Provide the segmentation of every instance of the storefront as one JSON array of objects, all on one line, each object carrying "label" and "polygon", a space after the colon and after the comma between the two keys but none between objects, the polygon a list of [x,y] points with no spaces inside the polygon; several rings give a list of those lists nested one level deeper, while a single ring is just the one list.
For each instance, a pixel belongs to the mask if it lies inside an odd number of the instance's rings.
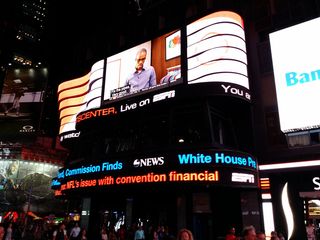
[{"label": "storefront", "polygon": [[[90,219],[96,223],[89,225],[98,231],[102,224],[119,228],[122,223],[128,228],[135,224],[141,224],[146,227],[162,224],[170,227],[170,230],[174,235],[179,227],[188,226],[194,229],[196,236],[208,239],[213,239],[224,234],[226,230],[226,224],[236,224],[238,231],[244,225],[260,222],[260,213],[257,188],[258,180],[257,161],[251,155],[235,151],[211,150],[202,150],[204,151],[157,154],[142,157],[136,156],[130,159],[122,159],[76,165],[59,170],[58,177],[53,180],[53,184],[62,194],[79,195],[86,199],[90,206],[86,209],[82,209],[83,216],[90,212]],[[224,217],[229,215],[232,219]]]},{"label": "storefront", "polygon": [[[317,233],[317,237],[319,237],[319,222],[320,218],[319,213],[319,201],[320,197],[319,190],[319,169],[320,165],[318,160],[314,160],[310,161],[306,161],[285,163],[263,165],[260,166],[260,176],[265,185],[262,191],[263,204],[264,206],[265,225],[269,225],[269,233],[272,228],[273,223],[273,230],[284,233],[287,237],[291,236],[291,239],[302,239],[306,238],[306,226],[311,222],[314,226],[315,233]],[[275,221],[271,224],[272,218]]]}]

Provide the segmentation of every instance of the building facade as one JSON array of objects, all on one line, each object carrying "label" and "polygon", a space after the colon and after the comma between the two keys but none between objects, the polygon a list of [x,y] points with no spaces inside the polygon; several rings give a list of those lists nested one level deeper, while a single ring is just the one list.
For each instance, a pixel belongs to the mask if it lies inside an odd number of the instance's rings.
[{"label": "building facade", "polygon": [[[60,84],[58,90],[58,100],[60,115],[60,142],[72,150],[70,161],[59,173],[52,183],[59,193],[71,198],[82,197],[87,208],[82,210],[84,214],[83,220],[93,235],[99,233],[103,225],[111,227],[123,224],[129,229],[134,226],[142,225],[147,229],[161,225],[169,227],[169,231],[175,235],[178,229],[185,227],[191,228],[198,239],[214,239],[224,236],[230,226],[236,226],[240,235],[241,227],[255,223],[257,229],[262,229],[259,201],[258,182],[258,163],[254,154],[251,115],[251,97],[248,77],[244,25],[240,15],[231,11],[216,11],[168,33],[157,37],[99,61],[93,65],[90,72],[83,76]],[[154,85],[132,90],[133,83],[126,83],[126,77],[131,70],[138,74],[134,67],[134,62],[140,49],[147,49],[148,54],[141,73],[147,73],[147,64],[153,66],[157,77]]]},{"label": "building facade", "polygon": [[[128,228],[132,223],[148,225],[167,224],[174,232],[185,226],[191,228],[198,239],[217,239],[225,234],[230,224],[236,226],[239,235],[243,226],[252,224],[269,234],[273,229],[280,232],[290,239],[306,239],[305,226],[310,219],[317,226],[317,180],[319,137],[316,110],[312,114],[301,111],[308,108],[315,109],[316,96],[307,91],[300,95],[293,95],[292,101],[310,96],[304,107],[291,106],[284,99],[289,93],[279,91],[279,66],[290,66],[291,51],[286,60],[272,50],[272,33],[317,18],[319,14],[319,3],[311,0],[307,2],[289,1],[281,2],[267,1],[235,3],[230,0],[220,4],[209,1],[188,2],[180,6],[174,3],[171,10],[179,16],[175,19],[169,14],[162,14],[168,9],[166,3],[158,3],[157,14],[151,16],[155,8],[150,7],[135,20],[142,25],[141,29],[117,29],[115,39],[99,50],[96,44],[91,50],[100,54],[95,60],[86,56],[89,68],[59,86],[60,134],[61,142],[71,150],[69,162],[53,182],[59,190],[69,198],[83,198],[83,222],[95,233],[105,223],[124,223]],[[128,88],[124,83],[125,67],[129,67],[137,49],[141,44],[150,54],[145,62],[154,67],[158,78],[156,87],[128,94]],[[309,68],[300,72],[311,75],[299,75],[299,86],[305,86],[310,82],[317,84],[318,69],[313,62],[305,61],[311,54],[302,55],[299,45],[294,59],[304,56],[297,64],[305,63]],[[223,23],[211,22],[213,29],[205,25],[210,16],[227,10],[241,17],[228,18],[229,26],[214,28]],[[297,115],[308,116],[292,127],[287,127]],[[220,164],[222,159],[232,165],[215,165],[217,172],[207,167],[213,162]],[[289,75],[287,82],[293,90],[297,78]],[[180,54],[170,48],[169,43],[180,44]],[[284,108],[295,110],[296,115],[290,115]],[[205,53],[212,53],[213,59],[208,58]],[[289,40],[281,45],[290,47]],[[174,36],[179,32],[180,42]],[[237,36],[235,40],[224,35]],[[309,124],[310,117],[316,121]],[[222,177],[228,175],[229,182]],[[151,24],[141,24],[149,20]],[[287,69],[291,73],[297,70]],[[285,196],[288,204],[284,205]]]}]

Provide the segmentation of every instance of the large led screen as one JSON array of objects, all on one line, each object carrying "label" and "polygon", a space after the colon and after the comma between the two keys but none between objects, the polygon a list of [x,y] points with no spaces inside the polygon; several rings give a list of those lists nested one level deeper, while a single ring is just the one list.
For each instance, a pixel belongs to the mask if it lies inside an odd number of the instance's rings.
[{"label": "large led screen", "polygon": [[[33,161],[25,161],[14,159],[6,159],[0,161],[0,205],[1,209],[10,209],[14,208],[21,211],[26,208],[27,202],[31,203],[30,207],[37,205],[42,208],[49,208],[52,206],[45,206],[54,199],[54,193],[51,189],[51,179],[58,173],[58,166],[50,164]],[[47,202],[41,201],[42,200],[46,200]]]},{"label": "large led screen", "polygon": [[181,78],[180,55],[180,31],[175,31],[143,43],[107,58],[107,65],[104,86],[104,100],[112,100],[121,98],[127,96],[134,96],[142,92],[146,92],[152,89],[157,89],[161,86],[169,86],[170,84],[177,83]]},{"label": "large led screen", "polygon": [[32,135],[36,132],[40,118],[41,109],[43,100],[43,96],[47,82],[48,73],[46,68],[21,68],[19,69],[8,69],[5,78],[2,90],[0,102],[0,118],[1,124],[0,133],[2,137],[11,136],[18,137],[23,136]]},{"label": "large led screen", "polygon": [[257,176],[257,160],[252,156],[243,152],[229,151],[200,150],[196,153],[190,152],[168,153],[155,154],[148,156],[135,156],[133,155],[127,158],[112,159],[114,160],[93,161],[89,163],[60,169],[56,178],[53,179],[52,184],[53,189],[64,191],[94,188],[119,187],[127,185],[138,185],[156,187],[163,183],[165,186],[177,184],[180,186],[185,183],[189,184],[194,183],[209,185],[214,185],[240,187],[257,187],[258,183]]},{"label": "large led screen", "polygon": [[[80,132],[76,131],[76,116],[81,112],[94,108],[99,108],[101,103],[102,81],[104,69],[104,60],[100,60],[93,65],[90,72],[84,76],[61,83],[58,88],[58,99],[60,118],[60,126],[59,133],[61,137],[61,141],[65,139],[70,138],[78,137],[80,134]],[[68,133],[67,135],[61,135]]]},{"label": "large led screen", "polygon": [[237,13],[226,11],[220,11],[206,16],[192,23],[187,26],[187,41],[188,83],[191,84],[205,83],[205,82],[225,84],[231,84],[234,86],[239,86],[249,89],[248,75],[247,70],[247,59],[244,26],[242,18]]},{"label": "large led screen", "polygon": [[319,32],[320,24],[320,17],[282,30],[274,32],[269,35],[270,41],[275,81],[278,105],[281,129],[284,133],[315,128],[319,128],[320,124],[320,112],[318,107],[320,100],[320,69],[319,60],[320,44],[319,46],[320,38]]}]

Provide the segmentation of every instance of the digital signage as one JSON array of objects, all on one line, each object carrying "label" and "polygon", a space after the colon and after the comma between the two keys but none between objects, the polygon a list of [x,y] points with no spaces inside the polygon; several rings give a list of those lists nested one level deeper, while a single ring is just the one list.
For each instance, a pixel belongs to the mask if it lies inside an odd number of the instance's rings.
[{"label": "digital signage", "polygon": [[107,58],[107,65],[104,83],[104,95],[103,97],[104,101],[118,99],[127,96],[135,96],[142,93],[148,92],[152,90],[167,86],[173,83],[177,83],[177,80],[181,79],[181,74],[180,57],[181,53],[180,40],[180,31],[175,31],[143,43],[121,52]]},{"label": "digital signage", "polygon": [[0,160],[18,159],[21,158],[21,148],[22,144],[18,142],[8,142],[0,141]]},{"label": "digital signage", "polygon": [[91,69],[90,73],[78,78],[66,81],[59,85],[58,90],[58,96],[60,127],[59,131],[60,137],[61,142],[68,139],[76,138],[80,136],[80,132],[76,130],[76,120],[77,114],[90,109],[100,107],[101,103],[102,83],[104,68],[104,59],[94,64]]},{"label": "digital signage", "polygon": [[319,219],[320,217],[320,201],[316,199],[312,200],[309,200],[308,203],[308,214],[309,218],[315,219]]},{"label": "digital signage", "polygon": [[44,92],[46,87],[48,75],[47,68],[17,68],[15,69],[8,69],[4,81],[0,101],[0,118],[1,124],[0,133],[1,137],[34,137],[39,124]]},{"label": "digital signage", "polygon": [[62,191],[74,190],[95,187],[104,187],[130,185],[153,184],[164,183],[168,184],[187,183],[201,183],[239,187],[241,186],[258,187],[257,176],[258,168],[256,159],[250,155],[245,153],[234,151],[215,151],[205,150],[196,152],[186,152],[174,154],[155,154],[151,156],[140,156],[129,159],[116,159],[112,160],[88,163],[60,169],[57,176],[52,182],[52,188]]},{"label": "digital signage", "polygon": [[318,111],[318,103],[320,100],[319,90],[320,92],[320,67],[318,58],[318,54],[320,50],[319,42],[320,38],[319,34],[316,34],[316,30],[320,28],[320,18],[316,18],[269,34],[274,74],[281,130],[286,133],[316,128],[320,128],[320,111]]},{"label": "digital signage", "polygon": [[[91,72],[84,76],[60,84],[58,92],[59,96],[60,126],[60,142],[79,137],[86,122],[88,127],[93,119],[105,118],[141,109],[159,102],[165,103],[167,99],[186,97],[195,94],[224,95],[236,97],[249,101],[251,100],[247,70],[247,61],[245,37],[243,20],[238,14],[228,11],[222,11],[211,14],[185,26],[187,31],[176,30],[142,43],[101,60],[92,66]],[[182,67],[181,54],[184,49],[187,53],[187,68]],[[181,39],[187,39],[187,50],[183,48]],[[210,84],[210,88],[205,86],[200,83]],[[187,74],[183,74],[183,70],[187,70]],[[181,77],[187,75],[187,80]]]},{"label": "digital signage", "polygon": [[249,90],[249,85],[247,69],[247,60],[245,36],[244,26],[242,18],[236,13],[228,11],[219,11],[206,16],[188,25],[187,26],[187,40],[188,84],[194,84],[210,82],[218,84],[218,87],[222,88],[222,84],[226,89],[231,83],[231,87],[237,87],[245,90]]},{"label": "digital signage", "polygon": [[[5,209],[11,206],[22,210],[26,203],[31,201],[31,204],[36,203],[43,206],[43,199],[49,200],[50,199],[54,199],[54,193],[51,188],[51,182],[53,177],[57,175],[58,169],[58,165],[56,165],[34,161],[25,161],[13,159],[2,159],[0,162],[0,205],[1,209]],[[48,205],[43,207],[49,207]]]}]

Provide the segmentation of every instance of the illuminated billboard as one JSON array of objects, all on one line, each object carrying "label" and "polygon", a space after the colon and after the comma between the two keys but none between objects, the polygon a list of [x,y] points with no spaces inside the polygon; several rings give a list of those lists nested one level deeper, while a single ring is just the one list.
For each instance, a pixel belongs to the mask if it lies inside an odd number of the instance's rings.
[{"label": "illuminated billboard", "polygon": [[21,158],[21,143],[17,142],[8,142],[0,141],[0,160],[18,159]]},{"label": "illuminated billboard", "polygon": [[231,83],[234,86],[240,86],[246,89],[249,89],[249,85],[247,69],[247,59],[244,26],[242,18],[237,13],[226,11],[221,11],[206,16],[188,25],[187,26],[187,41],[188,83],[193,84],[211,82],[226,86]]},{"label": "illuminated billboard", "polygon": [[104,67],[104,59],[94,64],[91,69],[90,73],[86,74],[85,76],[64,82],[58,86],[58,99],[60,118],[60,127],[59,131],[60,137],[61,142],[66,139],[79,137],[80,133],[79,131],[76,131],[76,118],[78,113],[91,109],[100,107],[101,101],[102,83]]},{"label": "illuminated billboard", "polygon": [[180,37],[180,31],[176,31],[143,43],[107,58],[107,66],[104,85],[104,100],[112,100],[121,98],[127,96],[135,96],[150,90],[158,89],[161,86],[167,86],[175,82],[181,78],[180,54],[181,50]]},{"label": "illuminated billboard", "polygon": [[315,34],[315,30],[319,29],[320,25],[320,17],[282,30],[274,32],[269,35],[271,48],[274,74],[280,122],[281,130],[285,133],[316,128],[320,128],[320,112],[318,109],[318,103],[320,100],[320,69],[318,56],[320,51],[319,43],[320,39],[319,34]]},{"label": "illuminated billboard", "polygon": [[[60,136],[60,142],[79,137],[85,126],[90,126],[89,119],[106,118],[126,112],[131,112],[161,102],[165,102],[169,99],[207,94],[212,95],[222,95],[233,96],[247,101],[251,100],[247,70],[247,60],[244,27],[242,19],[238,14],[227,11],[221,11],[209,15],[186,26],[186,32],[177,30],[145,42],[111,56],[96,63],[89,74],[63,83],[59,86]],[[187,40],[187,69],[181,65],[185,62],[181,59],[182,46],[180,42],[183,38]],[[207,82],[210,86],[200,85]],[[181,78],[187,74],[187,79]]]},{"label": "illuminated billboard", "polygon": [[31,204],[41,204],[41,199],[54,199],[54,193],[51,188],[51,181],[53,177],[57,175],[59,166],[51,164],[32,161],[25,161],[12,159],[8,160],[0,160],[0,205],[1,209],[7,209],[11,207],[22,210],[28,201],[31,201]]},{"label": "illuminated billboard", "polygon": [[239,187],[245,186],[250,187],[258,187],[257,174],[257,162],[255,158],[248,154],[235,151],[219,151],[205,150],[196,152],[183,152],[175,154],[155,154],[148,156],[143,156],[133,157],[129,159],[121,159],[110,161],[91,162],[86,164],[60,169],[58,175],[52,182],[52,188],[64,191],[81,189],[85,188],[122,186],[127,185],[164,184],[199,183]]},{"label": "illuminated billboard", "polygon": [[46,68],[22,68],[18,69],[8,69],[5,78],[2,90],[0,102],[0,119],[1,123],[0,134],[3,137],[9,137],[34,136],[35,133],[39,124],[40,116],[44,93],[47,82],[48,73]]}]

